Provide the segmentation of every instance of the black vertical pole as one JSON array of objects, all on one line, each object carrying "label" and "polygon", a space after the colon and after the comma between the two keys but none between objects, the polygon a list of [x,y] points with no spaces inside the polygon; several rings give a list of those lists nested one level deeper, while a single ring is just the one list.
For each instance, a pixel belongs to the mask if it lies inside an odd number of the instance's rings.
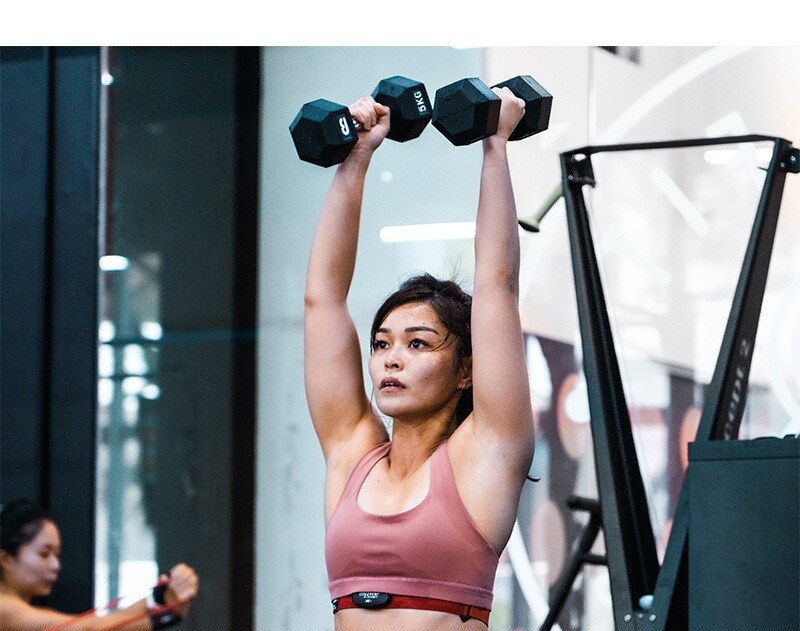
[{"label": "black vertical pole", "polygon": [[231,447],[235,464],[231,469],[231,497],[230,614],[232,627],[244,631],[253,629],[254,569],[254,494],[256,407],[256,341],[255,337],[257,309],[258,193],[261,49],[256,47],[237,48],[235,55],[236,73],[236,152],[235,247],[233,304],[233,377]]},{"label": "black vertical pole", "polygon": [[780,167],[791,155],[791,143],[782,139],[777,139],[749,239],[713,377],[708,390],[697,436],[701,439],[737,439],[745,404],[750,367],[773,247],[786,173],[785,167]]},{"label": "black vertical pole", "polygon": [[615,629],[638,628],[638,617],[634,610],[639,597],[653,592],[659,568],[643,483],[640,472],[625,398],[586,209],[581,190],[584,184],[594,184],[590,158],[584,155],[567,153],[560,156],[583,350],[583,362],[589,397],[598,489],[600,497],[613,605]]}]

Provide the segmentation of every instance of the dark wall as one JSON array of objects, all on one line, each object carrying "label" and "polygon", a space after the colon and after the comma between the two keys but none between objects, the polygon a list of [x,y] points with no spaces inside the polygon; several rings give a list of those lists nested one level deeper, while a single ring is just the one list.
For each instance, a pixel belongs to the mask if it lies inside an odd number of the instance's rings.
[{"label": "dark wall", "polygon": [[2,318],[0,322],[2,387],[0,435],[0,499],[26,497],[51,509],[60,524],[65,542],[61,580],[49,602],[52,606],[77,611],[91,607],[94,521],[94,462],[96,355],[99,50],[92,48],[2,48],[2,128],[0,198],[2,202]]},{"label": "dark wall", "polygon": [[[2,48],[1,110],[2,296],[2,400],[0,430],[0,502],[25,496],[51,510],[62,528],[64,551],[61,577],[47,605],[72,613],[93,607],[96,541],[125,539],[129,506],[121,507],[125,494],[107,495],[96,489],[121,488],[133,479],[141,490],[145,518],[156,537],[156,559],[162,570],[181,560],[196,566],[203,588],[184,629],[252,629],[253,567],[253,441],[255,422],[255,331],[258,143],[260,56],[258,48],[111,48],[112,85],[100,86],[101,52],[98,48],[7,48]],[[137,424],[132,428],[121,413],[98,407],[98,320],[118,317],[116,329],[129,337],[112,341],[119,358],[127,346],[139,345],[156,358],[150,380],[161,388],[158,399],[141,398]],[[165,335],[155,342],[138,338],[141,271],[156,270],[148,289],[157,291],[157,316]],[[105,465],[97,455],[119,446],[115,440],[139,440],[144,458],[133,468],[122,467],[96,478]],[[98,258],[107,253],[126,255],[133,263],[127,276],[98,272]],[[102,533],[95,532],[98,510],[121,517]],[[108,115],[101,122],[101,94],[108,95]],[[116,597],[119,584],[115,576],[108,587]],[[107,160],[107,175],[100,175],[101,157]]]}]

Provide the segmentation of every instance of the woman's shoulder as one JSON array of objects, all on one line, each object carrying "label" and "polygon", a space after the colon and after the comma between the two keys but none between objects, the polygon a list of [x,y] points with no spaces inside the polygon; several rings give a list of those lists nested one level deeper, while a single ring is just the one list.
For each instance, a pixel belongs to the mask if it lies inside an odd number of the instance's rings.
[{"label": "woman's shoulder", "polygon": [[349,476],[358,465],[363,463],[376,453],[383,450],[387,450],[392,446],[388,436],[379,436],[373,436],[372,440],[354,441],[338,450],[328,462],[328,471],[338,471],[340,475]]},{"label": "woman's shoulder", "polygon": [[23,606],[26,604],[16,596],[6,593],[0,592],[0,612],[7,608],[14,607]]},{"label": "woman's shoulder", "polygon": [[[0,622],[4,622],[12,620],[16,622],[20,620],[19,616],[24,615],[26,621],[30,613],[34,615],[39,612],[48,613],[52,610],[33,606],[16,595],[5,593],[0,593]],[[5,624],[0,624],[0,629],[4,630],[7,628]]]},{"label": "woman's shoulder", "polygon": [[0,593],[0,629],[8,629],[14,617],[29,606],[17,597],[6,593]]},{"label": "woman's shoulder", "polygon": [[71,617],[46,608],[36,607],[26,602],[13,594],[0,593],[0,630],[9,631],[35,629],[44,629],[58,623],[62,623]]}]

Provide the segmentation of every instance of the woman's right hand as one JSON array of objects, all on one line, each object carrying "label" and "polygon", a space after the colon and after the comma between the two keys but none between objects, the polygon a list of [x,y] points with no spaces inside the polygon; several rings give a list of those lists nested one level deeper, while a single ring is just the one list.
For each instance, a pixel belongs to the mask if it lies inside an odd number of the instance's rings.
[{"label": "woman's right hand", "polygon": [[377,102],[370,96],[365,96],[349,106],[350,113],[354,120],[361,124],[362,130],[358,132],[358,142],[350,155],[367,153],[371,154],[378,148],[390,130],[390,112],[389,108]]},{"label": "woman's right hand", "polygon": [[182,617],[186,617],[189,610],[189,603],[196,595],[198,590],[199,582],[197,575],[192,568],[184,564],[178,564],[169,571],[167,587],[164,597],[166,606],[174,606]]}]

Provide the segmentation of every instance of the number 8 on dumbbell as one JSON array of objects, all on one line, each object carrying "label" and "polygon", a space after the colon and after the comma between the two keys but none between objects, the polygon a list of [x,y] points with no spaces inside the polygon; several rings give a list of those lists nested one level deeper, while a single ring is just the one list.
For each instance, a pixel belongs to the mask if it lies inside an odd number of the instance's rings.
[{"label": "number 8 on dumbbell", "polygon": [[[305,104],[290,125],[290,132],[299,157],[303,160],[322,166],[327,167],[343,162],[357,143],[357,133],[362,128],[351,116],[347,107],[324,99],[319,99]],[[420,135],[431,118],[431,108],[427,93],[423,84],[400,75],[381,80],[371,95],[375,100],[390,109],[391,129],[386,137],[399,142],[414,139]]]},{"label": "number 8 on dumbbell", "polygon": [[348,116],[342,116],[339,118],[339,122],[342,133],[345,137],[350,135],[350,129],[347,120]]}]

